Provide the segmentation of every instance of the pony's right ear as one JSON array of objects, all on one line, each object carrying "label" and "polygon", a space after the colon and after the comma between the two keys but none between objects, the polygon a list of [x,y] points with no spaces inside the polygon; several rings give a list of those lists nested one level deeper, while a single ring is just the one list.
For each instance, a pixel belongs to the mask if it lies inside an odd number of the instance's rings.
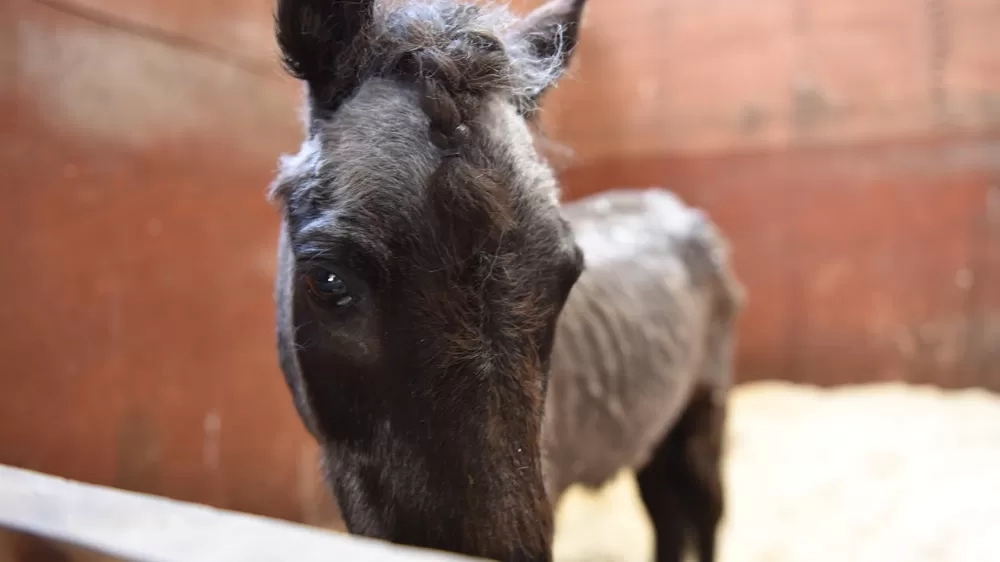
[{"label": "pony's right ear", "polygon": [[544,83],[535,84],[536,91],[531,93],[528,99],[522,101],[522,109],[535,107],[540,98],[565,72],[578,41],[583,13],[586,0],[548,0],[514,25],[509,32],[509,40],[526,44],[531,57],[551,70]]},{"label": "pony's right ear", "polygon": [[358,48],[355,42],[372,21],[373,0],[278,0],[275,15],[275,32],[285,68],[293,76],[308,83],[313,110],[330,111],[353,90],[357,69],[351,62],[351,54]]}]

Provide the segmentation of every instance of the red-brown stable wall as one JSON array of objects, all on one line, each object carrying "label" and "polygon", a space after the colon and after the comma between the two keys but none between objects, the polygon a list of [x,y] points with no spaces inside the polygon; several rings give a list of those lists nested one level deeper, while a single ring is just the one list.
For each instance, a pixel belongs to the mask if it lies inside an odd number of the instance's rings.
[{"label": "red-brown stable wall", "polygon": [[[275,363],[271,294],[276,215],[263,198],[278,153],[296,149],[298,87],[280,75],[273,62],[268,0],[207,2],[192,0],[15,0],[0,4],[0,237],[4,242],[0,284],[8,300],[0,309],[0,461],[99,483],[311,522],[331,517],[315,467],[313,446],[296,418]],[[741,327],[738,376],[832,383],[888,379],[1000,388],[1000,54],[993,35],[1000,26],[1000,0],[710,0],[611,2],[593,1],[573,74],[548,100],[545,121],[551,137],[575,150],[574,158],[558,157],[569,199],[617,186],[666,185],[709,212],[732,240],[737,269],[751,297]]]}]

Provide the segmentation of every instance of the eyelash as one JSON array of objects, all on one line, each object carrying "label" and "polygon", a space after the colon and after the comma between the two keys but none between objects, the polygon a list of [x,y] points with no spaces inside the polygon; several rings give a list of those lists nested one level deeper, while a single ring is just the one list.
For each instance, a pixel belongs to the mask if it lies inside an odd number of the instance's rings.
[{"label": "eyelash", "polygon": [[335,243],[328,240],[323,242],[305,241],[295,245],[296,266],[301,275],[305,276],[318,267],[327,269],[342,277],[355,294],[367,293],[376,289],[386,273],[377,267],[379,263],[373,260],[359,248],[349,241]]}]

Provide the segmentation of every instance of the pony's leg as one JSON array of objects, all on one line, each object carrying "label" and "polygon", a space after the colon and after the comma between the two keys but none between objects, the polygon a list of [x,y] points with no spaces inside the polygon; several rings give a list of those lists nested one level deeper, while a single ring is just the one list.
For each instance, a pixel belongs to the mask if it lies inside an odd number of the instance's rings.
[{"label": "pony's leg", "polygon": [[687,433],[685,448],[685,461],[678,482],[681,487],[681,495],[687,517],[693,527],[695,544],[701,562],[713,562],[716,558],[716,545],[719,524],[724,510],[724,490],[721,471],[725,420],[725,404],[714,401],[709,395],[705,394],[694,399],[684,414],[684,429]]},{"label": "pony's leg", "polygon": [[655,562],[683,562],[686,549],[688,534],[688,526],[681,499],[671,476],[672,455],[666,450],[670,448],[668,438],[660,445],[648,464],[637,473],[637,481],[641,497],[648,513],[654,530],[655,540]]},{"label": "pony's leg", "polygon": [[724,502],[720,470],[725,412],[724,405],[716,403],[708,393],[696,393],[681,417],[654,452],[650,462],[638,472],[637,478],[641,495],[652,520],[656,536],[656,562],[673,562],[682,560],[688,541],[692,539],[700,562],[715,562],[717,528],[723,512]]}]

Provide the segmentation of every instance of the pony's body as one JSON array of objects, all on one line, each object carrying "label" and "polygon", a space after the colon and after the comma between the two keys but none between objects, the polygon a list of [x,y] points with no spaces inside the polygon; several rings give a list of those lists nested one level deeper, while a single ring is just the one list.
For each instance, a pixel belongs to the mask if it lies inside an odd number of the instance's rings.
[{"label": "pony's body", "polygon": [[[564,215],[571,223],[588,265],[571,293],[560,318],[553,352],[542,439],[547,488],[554,502],[571,483],[598,487],[624,468],[637,470],[641,492],[659,533],[660,560],[679,559],[687,533],[674,530],[678,526],[687,528],[702,560],[711,560],[715,533],[723,502],[720,478],[721,447],[726,398],[730,383],[736,318],[743,294],[728,265],[725,242],[704,214],[688,207],[664,189],[620,190],[594,196],[563,206]],[[676,507],[667,513],[661,511],[664,502]],[[667,502],[659,495],[679,492]],[[668,537],[661,529],[682,535]]]},{"label": "pony's body", "polygon": [[547,482],[553,495],[559,495],[571,482],[599,486],[622,468],[641,469],[697,392],[708,393],[721,409],[731,381],[728,356],[733,335],[732,324],[739,297],[725,262],[721,240],[703,214],[682,205],[675,197],[663,190],[627,191],[598,195],[563,207],[584,252],[587,267],[572,291],[560,319],[553,354],[543,434],[543,452],[548,460]]}]

